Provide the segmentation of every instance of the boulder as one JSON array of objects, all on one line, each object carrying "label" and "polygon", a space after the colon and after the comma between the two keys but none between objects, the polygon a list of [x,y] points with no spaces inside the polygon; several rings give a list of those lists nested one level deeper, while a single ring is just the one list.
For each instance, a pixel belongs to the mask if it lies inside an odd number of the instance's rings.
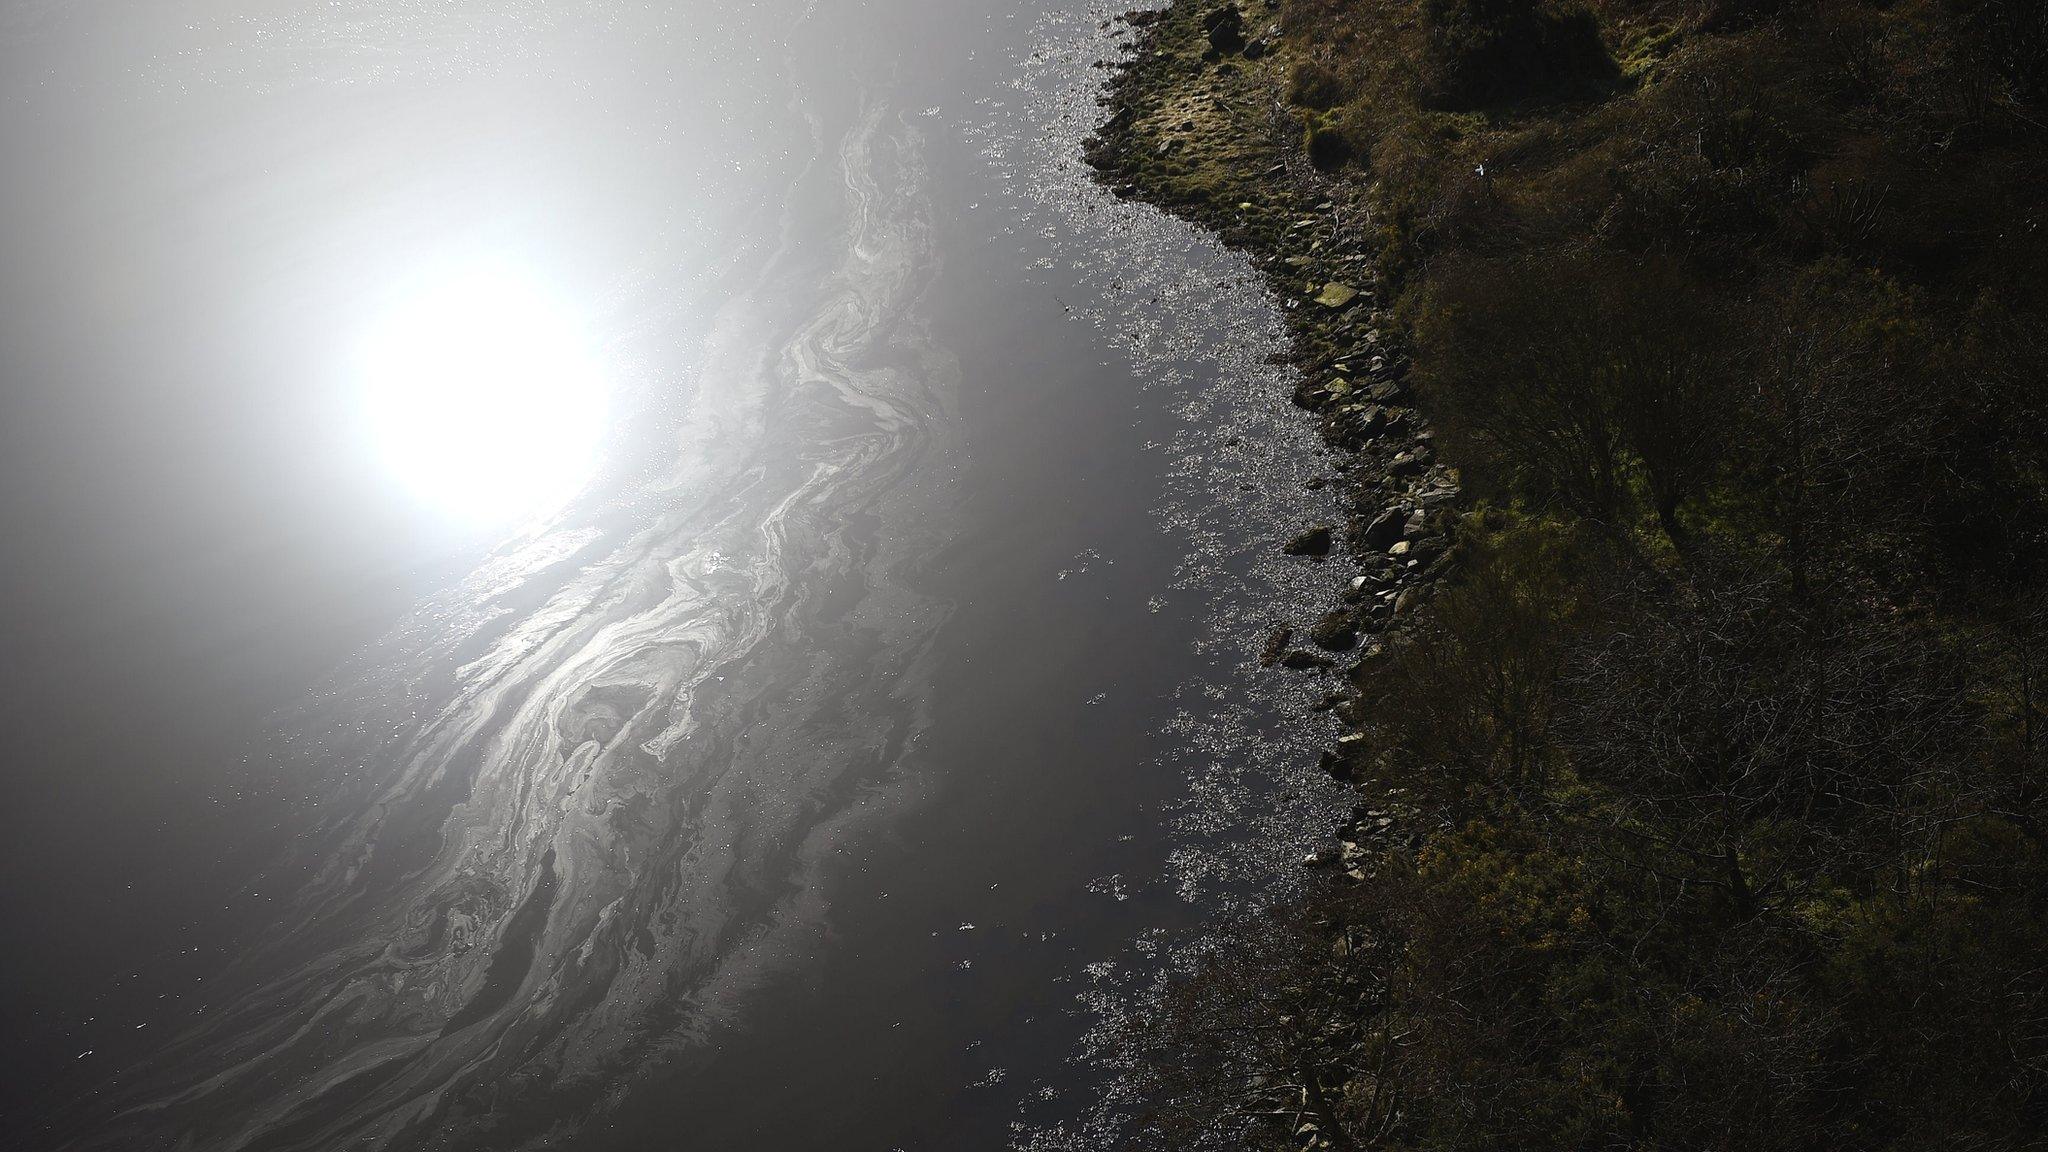
[{"label": "boulder", "polygon": [[1279,660],[1292,636],[1292,629],[1283,625],[1275,628],[1269,635],[1260,657],[1259,662],[1262,667],[1270,667]]},{"label": "boulder", "polygon": [[1203,25],[1211,48],[1217,52],[1226,55],[1237,53],[1246,46],[1243,14],[1235,4],[1227,4],[1208,13],[1203,19]]},{"label": "boulder", "polygon": [[1284,667],[1295,670],[1321,670],[1333,667],[1335,662],[1328,657],[1302,649],[1297,649],[1287,653],[1280,662]]},{"label": "boulder", "polygon": [[1359,543],[1364,551],[1382,551],[1403,537],[1407,516],[1403,509],[1393,508],[1384,511],[1369,524],[1362,534]]},{"label": "boulder", "polygon": [[1357,640],[1357,621],[1351,612],[1340,609],[1326,613],[1309,630],[1308,637],[1317,646],[1326,650],[1339,651],[1348,649],[1355,645]]},{"label": "boulder", "polygon": [[1289,555],[1322,557],[1328,554],[1332,545],[1332,532],[1328,525],[1318,525],[1305,530],[1291,539],[1284,545],[1283,551]]}]

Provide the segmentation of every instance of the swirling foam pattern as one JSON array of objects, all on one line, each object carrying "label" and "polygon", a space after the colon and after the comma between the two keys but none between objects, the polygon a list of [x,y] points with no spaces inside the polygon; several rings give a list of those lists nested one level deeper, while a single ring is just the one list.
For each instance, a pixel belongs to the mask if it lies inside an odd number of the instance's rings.
[{"label": "swirling foam pattern", "polygon": [[673,472],[638,496],[509,548],[384,640],[293,739],[304,762],[334,765],[317,800],[317,826],[284,869],[293,876],[287,914],[248,954],[205,1022],[96,1104],[85,1147],[234,1149],[448,1147],[534,1138],[600,1108],[630,1070],[701,1041],[767,972],[809,951],[823,930],[829,858],[849,827],[905,803],[918,787],[898,766],[923,727],[933,639],[950,607],[921,588],[920,569],[953,534],[959,449],[954,362],[932,344],[919,310],[936,265],[918,136],[903,117],[870,107],[804,179],[829,186],[844,218],[828,253],[788,243],[719,313],[680,431]]}]

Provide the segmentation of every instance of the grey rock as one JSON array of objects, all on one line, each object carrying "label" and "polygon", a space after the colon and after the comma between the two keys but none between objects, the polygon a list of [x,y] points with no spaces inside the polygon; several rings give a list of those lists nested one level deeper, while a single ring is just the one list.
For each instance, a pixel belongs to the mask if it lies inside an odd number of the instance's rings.
[{"label": "grey rock", "polygon": [[1227,4],[1212,11],[1203,17],[1203,24],[1211,48],[1216,52],[1227,55],[1239,52],[1246,44],[1243,13],[1235,4]]},{"label": "grey rock", "polygon": [[1322,557],[1328,554],[1332,545],[1332,531],[1328,525],[1318,525],[1305,530],[1288,541],[1282,550],[1289,555]]},{"label": "grey rock", "polygon": [[1357,640],[1357,622],[1352,613],[1339,609],[1325,614],[1309,630],[1308,637],[1317,646],[1329,651],[1341,651],[1353,647]]},{"label": "grey rock", "polygon": [[1292,636],[1292,631],[1290,627],[1283,625],[1275,628],[1270,634],[1263,648],[1259,661],[1261,667],[1269,667],[1279,660]]},{"label": "grey rock", "polygon": [[1383,551],[1404,535],[1406,512],[1398,507],[1384,511],[1369,523],[1359,539],[1360,546],[1367,551]]}]

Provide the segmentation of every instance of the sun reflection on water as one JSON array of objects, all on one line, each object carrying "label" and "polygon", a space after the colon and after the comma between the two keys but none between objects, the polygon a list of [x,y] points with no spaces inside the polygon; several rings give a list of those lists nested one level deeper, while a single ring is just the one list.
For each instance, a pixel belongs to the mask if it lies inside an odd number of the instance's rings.
[{"label": "sun reflection on water", "polygon": [[421,502],[473,525],[497,526],[557,509],[587,483],[596,469],[606,426],[608,379],[578,310],[519,269],[485,266],[435,276],[412,290],[398,294],[388,312],[367,332],[360,348],[359,367],[368,432],[383,465]]}]

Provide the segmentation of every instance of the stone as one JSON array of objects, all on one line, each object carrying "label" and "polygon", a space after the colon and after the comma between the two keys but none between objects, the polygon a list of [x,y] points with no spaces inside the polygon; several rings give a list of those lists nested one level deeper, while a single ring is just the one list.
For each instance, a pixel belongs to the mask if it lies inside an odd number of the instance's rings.
[{"label": "stone", "polygon": [[1403,537],[1406,514],[1401,508],[1392,508],[1384,511],[1370,523],[1361,535],[1359,542],[1363,550],[1381,552]]},{"label": "stone", "polygon": [[1243,14],[1235,4],[1227,4],[1208,13],[1203,19],[1203,26],[1207,34],[1209,45],[1214,51],[1225,55],[1237,53],[1246,46]]},{"label": "stone", "polygon": [[1384,423],[1385,413],[1379,406],[1371,404],[1345,404],[1327,413],[1320,430],[1325,439],[1354,448],[1362,446],[1365,441],[1373,437]]},{"label": "stone", "polygon": [[1289,555],[1322,557],[1328,554],[1332,545],[1332,532],[1328,525],[1318,525],[1301,532],[1286,543],[1283,548],[1284,553]]},{"label": "stone", "polygon": [[1290,627],[1283,625],[1275,628],[1270,634],[1262,650],[1259,662],[1262,667],[1270,667],[1280,658],[1292,636],[1292,631]]},{"label": "stone", "polygon": [[1302,649],[1297,649],[1287,653],[1280,662],[1284,667],[1295,670],[1324,670],[1334,666],[1334,661],[1328,657]]},{"label": "stone", "polygon": [[1359,295],[1358,289],[1337,280],[1325,283],[1314,301],[1328,308],[1340,309],[1352,303]]},{"label": "stone", "polygon": [[1352,613],[1339,609],[1327,613],[1312,626],[1308,633],[1309,640],[1321,648],[1331,651],[1342,651],[1354,646],[1357,640],[1357,622]]}]

